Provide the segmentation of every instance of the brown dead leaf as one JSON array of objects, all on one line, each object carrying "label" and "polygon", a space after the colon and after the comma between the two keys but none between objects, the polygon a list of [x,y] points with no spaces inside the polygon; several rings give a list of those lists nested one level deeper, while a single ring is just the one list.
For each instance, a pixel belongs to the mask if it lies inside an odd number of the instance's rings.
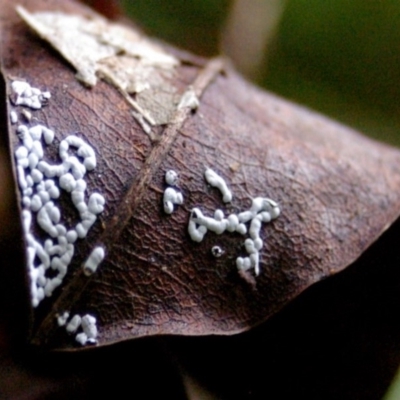
[{"label": "brown dead leaf", "polygon": [[[247,330],[267,319],[312,284],[345,268],[361,255],[400,214],[400,152],[365,138],[354,131],[254,87],[239,76],[221,59],[206,61],[200,66],[198,58],[179,60],[179,54],[165,49],[167,56],[177,60],[167,79],[179,96],[171,102],[170,114],[158,124],[155,141],[144,133],[143,122],[132,118],[132,101],[139,103],[137,86],[134,95],[99,79],[91,89],[76,80],[73,67],[79,67],[63,53],[67,60],[34,34],[18,15],[12,2],[3,0],[1,22],[1,63],[8,96],[12,94],[11,84],[16,78],[53,94],[47,106],[32,112],[31,126],[39,122],[54,130],[56,144],[70,134],[77,134],[95,149],[98,167],[87,175],[88,194],[96,191],[104,195],[107,205],[85,240],[77,240],[74,257],[62,286],[35,309],[32,341],[37,344],[64,349],[76,347],[73,338],[57,325],[56,316],[66,311],[72,315],[89,313],[96,316],[100,346],[142,336],[161,334],[199,335],[236,333]],[[281,215],[271,223],[262,225],[261,234],[264,244],[260,254],[260,274],[256,277],[252,270],[239,274],[236,265],[237,257],[247,255],[244,245],[245,236],[235,233],[216,234],[208,231],[201,243],[193,242],[188,234],[188,222],[192,208],[198,207],[206,216],[213,216],[215,209],[222,209],[226,215],[249,210],[252,198],[269,197],[279,204]],[[101,17],[74,2],[24,0],[21,4],[31,13],[49,11],[81,16],[96,21]],[[164,175],[169,168],[179,172],[178,187],[185,201],[169,216],[163,210]],[[220,192],[206,183],[203,172],[210,167],[224,177],[233,194],[233,202],[223,203]],[[97,272],[88,278],[81,267],[95,246],[102,246],[107,253]],[[61,197],[60,204],[66,211],[62,221],[71,226],[76,218],[68,201]],[[8,124],[12,155],[19,144],[15,125]],[[161,103],[163,79],[154,91],[149,90],[152,105]],[[145,73],[158,80],[164,74],[152,64],[152,70]],[[145,103],[140,103],[139,114],[143,111],[160,112]],[[223,253],[218,259],[210,253],[213,246],[219,246]],[[189,97],[200,100],[197,108],[190,105]],[[54,161],[58,156],[53,148],[48,156]],[[92,78],[103,73],[94,67]],[[8,102],[8,112],[19,108]],[[44,235],[36,225],[35,235]],[[110,29],[105,20],[104,29]]]}]

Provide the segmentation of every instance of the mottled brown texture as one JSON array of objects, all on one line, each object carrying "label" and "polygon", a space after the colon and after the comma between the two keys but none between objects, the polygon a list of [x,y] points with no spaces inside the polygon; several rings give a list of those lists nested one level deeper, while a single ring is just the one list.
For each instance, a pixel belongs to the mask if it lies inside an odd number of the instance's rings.
[{"label": "mottled brown texture", "polygon": [[[57,141],[69,133],[79,132],[96,149],[98,164],[94,174],[87,174],[88,190],[96,189],[105,195],[107,202],[105,210],[85,241],[77,243],[75,257],[65,284],[50,299],[43,302],[35,313],[34,343],[63,349],[74,347],[73,339],[56,326],[55,314],[66,310],[97,315],[100,345],[143,336],[161,334],[197,335],[238,333],[260,324],[312,284],[345,268],[360,256],[398,216],[400,211],[400,152],[365,138],[354,131],[254,87],[217,59],[199,66],[198,59],[187,57],[178,70],[180,85],[193,87],[200,99],[200,107],[195,111],[177,110],[172,122],[159,131],[160,139],[153,144],[131,116],[129,106],[114,88],[101,81],[92,89],[84,88],[74,77],[75,73],[56,52],[32,33],[16,14],[13,2],[2,0],[1,4],[2,69],[8,91],[11,78],[25,79],[34,86],[49,89],[53,96],[48,106],[34,114],[55,131]],[[187,232],[188,215],[193,207],[200,207],[206,215],[221,207],[226,213],[242,211],[250,206],[252,197],[269,197],[277,201],[282,209],[282,215],[270,224],[263,224],[261,235],[265,243],[261,253],[261,273],[254,288],[238,275],[235,258],[245,254],[242,235],[229,233],[218,236],[209,232],[200,244],[192,242]],[[174,168],[180,175],[179,187],[186,201],[169,217],[162,210],[165,170]],[[51,10],[79,13],[91,13],[74,2],[24,0],[20,3],[30,11]],[[234,194],[232,203],[224,206],[219,192],[206,184],[203,173],[208,166],[225,177]],[[106,245],[106,258],[98,271],[90,280],[81,273],[81,263],[97,243]],[[225,250],[224,256],[216,260],[209,251],[216,244]],[[10,130],[12,152],[18,141],[13,130]]]}]

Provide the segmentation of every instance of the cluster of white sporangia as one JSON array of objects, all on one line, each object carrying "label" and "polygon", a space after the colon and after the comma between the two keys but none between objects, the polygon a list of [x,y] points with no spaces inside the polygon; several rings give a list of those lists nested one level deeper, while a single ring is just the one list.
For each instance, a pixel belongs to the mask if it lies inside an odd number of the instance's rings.
[{"label": "cluster of white sporangia", "polygon": [[[250,209],[237,214],[230,214],[226,219],[223,210],[217,209],[214,213],[214,217],[205,216],[199,208],[193,208],[189,220],[188,231],[192,240],[196,242],[201,242],[208,230],[220,235],[226,231],[231,232],[236,232],[242,235],[249,233],[250,237],[245,240],[244,245],[249,257],[238,257],[236,260],[238,270],[247,271],[253,268],[256,275],[259,275],[260,271],[259,263],[260,259],[260,252],[263,246],[263,242],[260,236],[260,232],[262,223],[267,223],[279,216],[280,210],[276,202],[267,198],[258,197],[253,199]],[[211,169],[205,170],[205,179],[210,185],[219,189],[223,197],[223,201],[227,203],[232,201],[232,194],[223,178],[216,173]],[[219,246],[212,247],[212,253],[215,257],[219,257],[225,252]],[[249,223],[249,228],[245,225]]]},{"label": "cluster of white sporangia", "polygon": [[[74,255],[74,244],[78,238],[84,239],[99,215],[104,210],[105,200],[100,193],[92,193],[86,203],[85,196],[86,188],[85,173],[96,168],[96,156],[93,148],[78,136],[70,135],[61,141],[59,147],[59,156],[62,161],[58,164],[53,164],[45,160],[45,146],[52,145],[54,138],[54,132],[45,126],[38,124],[32,126],[20,124],[16,130],[21,143],[15,152],[18,183],[22,194],[22,212],[24,232],[27,244],[27,256],[29,272],[31,280],[31,296],[32,304],[35,308],[45,297],[51,296],[54,290],[61,284]],[[36,88],[32,88],[27,82],[13,81],[11,87],[13,91],[11,98],[15,106],[21,105],[39,110],[51,97],[49,92],[42,92]],[[62,190],[70,195],[72,202],[79,214],[80,220],[74,227],[68,228],[63,223],[59,206],[57,202]],[[104,249],[100,246],[94,249],[83,266],[85,274],[93,274],[104,257]],[[42,241],[34,236],[32,228],[33,222],[49,237]],[[10,119],[13,124],[18,124],[18,113],[13,109],[10,113]]]},{"label": "cluster of white sporangia", "polygon": [[163,197],[163,202],[164,212],[171,215],[174,210],[174,205],[183,205],[183,197],[182,193],[178,191],[171,186],[175,186],[178,180],[178,174],[173,170],[168,170],[165,175],[165,180],[169,187],[165,189]]},{"label": "cluster of white sporangia", "polygon": [[[94,316],[87,314],[82,317],[77,314],[72,317],[68,323],[67,322],[69,316],[69,312],[65,312],[62,314],[57,316],[57,321],[59,326],[66,326],[66,330],[69,334],[73,334],[77,333],[75,339],[78,343],[82,345],[93,344],[97,344],[97,336],[98,332],[97,330],[96,319]],[[78,332],[81,328],[83,332]]]},{"label": "cluster of white sporangia", "polygon": [[12,99],[13,103],[17,106],[26,106],[33,109],[41,109],[42,105],[47,103],[47,102],[51,97],[50,91],[41,91],[40,89],[31,87],[27,82],[21,81],[12,81],[12,91],[13,89]]}]

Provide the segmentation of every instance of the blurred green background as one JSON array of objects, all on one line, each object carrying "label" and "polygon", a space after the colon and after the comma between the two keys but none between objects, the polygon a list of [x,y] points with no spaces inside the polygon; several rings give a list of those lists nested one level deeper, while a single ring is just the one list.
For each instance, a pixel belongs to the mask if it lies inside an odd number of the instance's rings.
[{"label": "blurred green background", "polygon": [[[269,38],[263,63],[257,66],[258,74],[250,76],[254,81],[271,91],[321,112],[381,140],[400,146],[400,117],[398,101],[400,97],[400,52],[398,48],[400,41],[400,0],[287,0],[279,19],[275,35]],[[128,14],[150,34],[159,37],[198,54],[213,55],[220,51],[221,32],[230,13],[233,1],[225,0],[131,0],[122,2]],[[271,23],[263,5],[254,23],[264,20],[266,24]],[[278,1],[261,0],[273,7]],[[244,27],[238,24],[235,28],[240,33]]]}]

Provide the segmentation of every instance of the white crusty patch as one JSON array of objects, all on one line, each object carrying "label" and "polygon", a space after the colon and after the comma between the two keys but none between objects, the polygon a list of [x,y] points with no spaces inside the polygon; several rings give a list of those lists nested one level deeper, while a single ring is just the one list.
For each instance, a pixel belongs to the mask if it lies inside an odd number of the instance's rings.
[{"label": "white crusty patch", "polygon": [[81,316],[77,315],[74,315],[66,326],[66,331],[71,334],[76,332],[79,328],[81,324],[81,320],[82,320]]},{"label": "white crusty patch", "polygon": [[97,322],[95,317],[88,314],[87,314],[82,317],[82,321],[81,323],[83,331],[86,335],[88,339],[94,339],[94,341],[97,337],[98,332],[97,329]]},{"label": "white crusty patch", "polygon": [[[257,197],[252,200],[251,207],[247,210],[242,211],[238,215],[232,214],[226,217],[221,209],[215,210],[213,217],[204,215],[199,207],[193,208],[189,217],[188,232],[192,240],[196,242],[201,242],[208,231],[214,232],[215,234],[220,235],[226,232],[236,232],[242,235],[246,235],[248,233],[250,237],[245,239],[244,247],[248,255],[247,257],[237,257],[236,262],[238,270],[243,271],[254,270],[255,275],[259,275],[260,271],[260,252],[263,246],[263,241],[260,236],[260,231],[263,223],[267,223],[280,216],[280,209],[277,203],[269,198]],[[224,202],[232,200],[232,194],[224,180],[211,169],[207,169],[205,173],[205,178],[209,184],[219,189],[222,193]],[[219,246],[215,246],[210,250],[215,257],[220,257],[224,252]]]},{"label": "white crusty patch", "polygon": [[205,172],[205,178],[206,180],[210,185],[219,189],[223,197],[223,202],[227,203],[232,201],[232,193],[228,187],[224,179],[210,168],[208,168]]},{"label": "white crusty patch", "polygon": [[165,214],[172,214],[175,205],[183,205],[183,196],[181,192],[174,188],[170,187],[177,184],[178,178],[178,173],[173,170],[167,170],[165,174],[165,180],[168,186],[164,191],[163,200],[163,206]]},{"label": "white crusty patch", "polygon": [[169,187],[165,189],[163,197],[163,202],[164,212],[171,215],[174,210],[174,205],[182,205],[183,203],[183,196],[181,192],[179,192],[173,188]]},{"label": "white crusty patch", "polygon": [[89,276],[96,272],[97,269],[100,264],[103,260],[105,256],[105,251],[103,247],[99,246],[93,249],[93,250],[87,259],[84,263],[83,268],[85,274]]},{"label": "white crusty patch", "polygon": [[13,110],[11,110],[10,113],[10,120],[11,124],[16,124],[18,121],[18,117],[17,113]]},{"label": "white crusty patch", "polygon": [[[71,319],[66,326],[67,333],[71,334],[75,334],[75,339],[80,345],[84,346],[90,344],[96,344],[97,342],[98,331],[97,326],[97,321],[95,317],[89,314],[82,316],[75,314]],[[65,326],[65,321],[64,324],[58,326]]]},{"label": "white crusty patch", "polygon": [[69,317],[69,312],[65,311],[67,312],[61,313],[63,314],[58,314],[56,315],[58,326],[65,326],[67,321]]},{"label": "white crusty patch", "polygon": [[[17,178],[20,189],[23,209],[22,214],[23,226],[27,247],[27,255],[28,269],[31,280],[31,298],[33,307],[37,307],[44,298],[52,295],[55,289],[61,285],[75,254],[75,243],[78,238],[84,239],[100,213],[104,211],[105,199],[101,194],[94,192],[87,197],[87,184],[84,176],[96,167],[97,162],[94,149],[83,139],[75,135],[69,135],[59,143],[58,153],[60,160],[59,164],[45,158],[47,146],[53,145],[55,135],[53,130],[41,124],[28,125],[21,124],[15,129],[21,143],[14,152],[16,162]],[[59,205],[59,199],[62,194],[70,196],[71,200],[79,215],[79,220],[75,226],[68,227],[62,217],[62,211]],[[89,256],[87,270],[95,271],[101,257],[99,250],[95,250],[93,255]],[[11,86],[20,97],[30,84],[20,81],[14,81]],[[41,238],[34,236],[34,225],[41,230]]]},{"label": "white crusty patch", "polygon": [[49,91],[41,91],[40,89],[32,87],[28,82],[22,81],[14,80],[11,85],[12,92],[11,97],[12,102],[17,106],[25,106],[35,110],[41,109],[43,105],[47,104],[48,100],[52,97]]},{"label": "white crusty patch", "polygon": [[178,179],[178,174],[176,171],[172,170],[167,170],[165,174],[165,180],[167,184],[172,186],[177,184]]}]

